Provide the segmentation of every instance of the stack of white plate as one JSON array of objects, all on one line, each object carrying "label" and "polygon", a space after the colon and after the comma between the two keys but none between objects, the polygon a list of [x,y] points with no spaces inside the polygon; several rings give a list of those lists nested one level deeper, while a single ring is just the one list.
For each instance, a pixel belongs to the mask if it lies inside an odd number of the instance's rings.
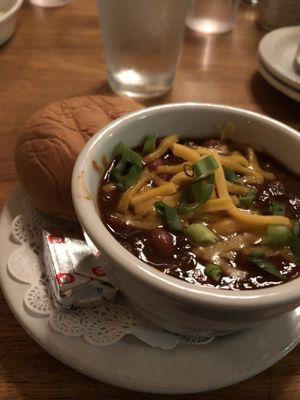
[{"label": "stack of white plate", "polygon": [[262,76],[274,87],[286,95],[295,100],[300,102],[300,81],[299,66],[297,69],[296,60],[297,50],[300,45],[300,26],[293,26],[277,29],[265,35],[260,42],[258,52],[258,69]]}]

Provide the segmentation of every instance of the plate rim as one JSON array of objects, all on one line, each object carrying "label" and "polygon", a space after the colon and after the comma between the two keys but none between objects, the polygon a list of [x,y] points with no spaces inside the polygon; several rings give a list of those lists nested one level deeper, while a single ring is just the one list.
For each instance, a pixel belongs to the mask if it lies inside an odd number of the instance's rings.
[{"label": "plate rim", "polygon": [[[270,63],[270,52],[275,49],[274,43],[278,40],[278,36],[280,37],[289,35],[294,37],[298,30],[299,38],[300,36],[300,26],[290,26],[276,29],[266,34],[260,41],[258,48],[258,52],[259,56],[267,69],[277,78],[284,82],[288,86],[295,90],[300,90],[300,74],[299,79],[295,79],[285,74],[280,68],[276,68],[276,64]],[[300,38],[299,41],[300,44]]]},{"label": "plate rim", "polygon": [[274,88],[295,101],[300,102],[300,91],[298,91],[292,88],[281,81],[274,76],[272,74],[258,57],[257,62],[258,66],[258,70],[259,72],[266,81]]},{"label": "plate rim", "polygon": [[[94,353],[95,346],[89,344],[80,337],[67,337],[50,330],[47,318],[34,318],[34,324],[42,325],[42,332],[50,333],[51,340],[35,331],[30,323],[34,317],[25,312],[20,312],[23,308],[23,296],[28,285],[16,282],[9,277],[7,269],[7,255],[19,247],[9,241],[9,233],[4,227],[8,225],[8,220],[10,216],[8,209],[12,208],[9,200],[5,205],[1,214],[0,223],[0,238],[6,237],[6,242],[1,239],[0,248],[1,253],[0,264],[0,277],[1,289],[11,311],[26,333],[36,341],[43,349],[66,365],[94,379],[116,386],[136,391],[160,394],[177,394],[200,393],[227,387],[250,378],[265,370],[289,353],[300,342],[300,308],[297,314],[297,327],[293,335],[293,340],[281,344],[275,353],[271,356],[262,360],[255,361],[254,365],[238,368],[239,372],[238,376],[228,376],[224,383],[224,375],[219,377],[220,381],[213,380],[209,383],[205,382],[190,383],[183,385],[176,382],[175,387],[165,386],[161,383],[155,387],[149,382],[141,382],[128,375],[128,370],[123,374],[115,375],[115,371],[106,372],[100,377],[98,372],[90,366],[78,361],[78,359],[60,351],[61,347],[55,347],[51,341],[60,343],[63,348],[66,344],[72,348],[70,344],[74,341],[77,349],[79,341]],[[108,351],[113,349],[119,352],[123,348],[137,351],[140,346],[150,352],[171,355],[173,351],[179,353],[183,351],[185,356],[188,350],[192,359],[196,347],[200,352],[202,347],[191,345],[180,344],[175,350],[167,350],[167,354],[162,350],[154,349],[134,338],[130,340],[126,338],[116,344],[108,346],[96,347],[100,359]],[[202,348],[207,352],[208,346],[224,347],[227,351],[232,340],[239,338],[240,343],[252,336],[253,344],[257,342],[257,331],[265,329],[266,325],[264,327],[256,328],[239,333],[234,337],[220,338],[218,342],[209,344]],[[10,289],[12,286],[23,287],[18,293],[22,292],[17,302]],[[293,311],[285,317],[295,318],[297,312]],[[174,366],[174,357],[167,361]],[[15,191],[12,196],[17,196]],[[11,243],[10,248],[7,243]]]}]

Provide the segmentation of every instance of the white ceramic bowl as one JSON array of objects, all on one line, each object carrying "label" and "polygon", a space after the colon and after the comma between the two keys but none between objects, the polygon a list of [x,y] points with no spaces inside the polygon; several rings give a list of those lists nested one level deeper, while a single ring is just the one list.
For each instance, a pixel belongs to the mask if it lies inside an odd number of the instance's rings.
[{"label": "white ceramic bowl", "polygon": [[[166,275],[138,259],[122,247],[107,230],[99,217],[97,202],[97,193],[100,176],[103,171],[102,160],[111,158],[113,148],[120,140],[133,147],[143,142],[147,134],[156,132],[161,136],[177,133],[184,137],[199,138],[215,137],[219,134],[216,125],[230,121],[236,125],[235,142],[251,143],[255,148],[263,148],[292,170],[300,175],[299,155],[300,151],[300,133],[277,121],[249,111],[218,105],[185,103],[159,106],[145,109],[121,118],[110,124],[93,137],[84,148],[78,158],[73,172],[72,183],[73,200],[78,218],[82,226],[98,249],[103,253],[103,262],[110,277],[139,312],[156,324],[170,331],[187,334],[203,333],[220,335],[255,325],[265,320],[288,311],[300,304],[300,279],[281,285],[264,289],[244,291],[230,291],[194,285]],[[100,174],[95,167],[95,161],[101,168]]]},{"label": "white ceramic bowl", "polygon": [[0,0],[0,46],[8,40],[12,35],[15,29],[17,20],[17,14],[24,0]]}]

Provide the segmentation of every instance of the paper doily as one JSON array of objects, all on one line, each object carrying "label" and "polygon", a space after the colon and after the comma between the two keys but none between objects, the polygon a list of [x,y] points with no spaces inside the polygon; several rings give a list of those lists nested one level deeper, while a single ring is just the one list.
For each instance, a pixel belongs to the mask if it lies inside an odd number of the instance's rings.
[{"label": "paper doily", "polygon": [[8,272],[10,277],[21,284],[30,286],[25,294],[23,303],[25,312],[36,318],[48,318],[51,328],[57,332],[66,336],[81,336],[89,343],[93,345],[109,345],[117,342],[127,335],[133,335],[144,342],[152,346],[167,350],[175,348],[180,342],[202,345],[210,343],[214,338],[209,336],[188,337],[170,333],[158,328],[146,321],[125,301],[112,302],[102,299],[101,304],[90,308],[78,308],[63,312],[54,308],[48,289],[48,284],[42,268],[42,229],[50,220],[35,209],[27,199],[24,199],[24,213],[16,216],[12,223],[12,230],[11,239],[20,246],[12,253],[8,260]]}]

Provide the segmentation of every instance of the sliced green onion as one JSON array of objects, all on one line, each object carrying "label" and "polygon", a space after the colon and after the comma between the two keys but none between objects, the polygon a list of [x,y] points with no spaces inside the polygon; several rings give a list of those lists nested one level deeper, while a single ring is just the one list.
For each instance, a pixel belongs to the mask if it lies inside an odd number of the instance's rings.
[{"label": "sliced green onion", "polygon": [[237,183],[239,182],[239,179],[236,173],[232,170],[228,168],[223,166],[224,173],[225,177],[226,180],[230,182]]},{"label": "sliced green onion", "polygon": [[[183,193],[180,202],[179,206],[177,208],[178,214],[186,214],[194,211],[206,202],[210,197],[215,187],[215,177],[213,173],[206,178],[196,182],[183,190]],[[192,194],[195,201],[190,203],[188,201]]]},{"label": "sliced green onion", "polygon": [[215,176],[216,175],[212,174],[206,178],[199,181],[191,185],[191,190],[194,197],[196,201],[202,203],[200,204],[204,204],[211,196],[215,187]]},{"label": "sliced green onion", "polygon": [[182,192],[182,194],[179,205],[177,207],[177,211],[179,215],[186,214],[190,213],[194,211],[201,205],[200,203],[195,201],[190,203],[188,201],[189,197],[190,199],[191,190],[191,186],[187,186],[189,187],[184,188]]},{"label": "sliced green onion", "polygon": [[117,187],[123,191],[127,189],[138,181],[141,171],[138,167],[134,165],[129,168],[127,173],[123,175],[122,175],[125,170],[125,169],[120,170],[118,169],[119,165],[123,165],[121,161],[118,164],[111,172],[112,181],[117,185]]},{"label": "sliced green onion", "polygon": [[223,274],[222,270],[220,266],[216,264],[207,264],[204,270],[205,275],[206,275],[210,278],[216,282],[219,282]]},{"label": "sliced green onion", "polygon": [[117,185],[117,187],[124,191],[125,190],[136,183],[141,173],[141,168],[137,167],[136,165],[132,165],[128,167],[128,163],[125,162],[121,159],[118,163],[112,170],[110,174],[113,182]]},{"label": "sliced green onion", "polygon": [[183,227],[182,223],[177,213],[176,209],[168,206],[168,205],[161,201],[157,201],[154,205],[156,211],[163,220],[167,226],[171,231],[179,232],[182,231]]},{"label": "sliced green onion", "polygon": [[185,174],[189,177],[194,177],[195,173],[191,166],[188,164],[184,164],[184,167],[183,167]]},{"label": "sliced green onion", "polygon": [[256,254],[252,253],[249,256],[249,260],[258,267],[264,271],[282,280],[284,279],[284,276],[282,275],[281,274],[276,267],[272,262],[261,257]]},{"label": "sliced green onion", "polygon": [[210,175],[218,168],[218,164],[214,157],[212,156],[208,156],[193,164],[192,167],[195,173],[195,175],[197,179],[201,179],[206,177]]},{"label": "sliced green onion", "polygon": [[194,242],[198,244],[202,244],[205,243],[209,244],[214,243],[217,239],[216,235],[206,226],[200,223],[196,223],[194,224],[190,224],[186,229],[186,233],[189,238]]},{"label": "sliced green onion", "polygon": [[115,147],[113,153],[113,157],[120,155],[122,160],[135,165],[138,167],[142,168],[142,159],[140,155],[122,142],[119,142]]},{"label": "sliced green onion", "polygon": [[236,126],[231,122],[226,122],[228,123],[216,125],[218,128],[220,132],[221,142],[223,143],[227,143],[232,137],[236,129]]},{"label": "sliced green onion", "polygon": [[263,249],[259,249],[257,250],[253,250],[251,253],[251,257],[263,258],[265,254],[265,251]]},{"label": "sliced green onion", "polygon": [[257,190],[255,189],[251,190],[244,196],[241,196],[239,199],[240,206],[241,205],[245,207],[248,207],[253,203],[255,199],[257,194]]},{"label": "sliced green onion", "polygon": [[263,243],[267,245],[275,246],[279,247],[288,244],[291,236],[291,232],[289,228],[287,226],[279,225],[269,225],[267,228],[265,236],[263,238]]},{"label": "sliced green onion", "polygon": [[113,152],[113,157],[120,156],[120,159],[110,172],[110,176],[112,180],[121,190],[125,190],[136,183],[141,173],[142,169],[142,160],[139,154],[132,150],[128,146],[121,142],[116,145],[116,146]]},{"label": "sliced green onion", "polygon": [[148,135],[144,143],[143,150],[143,154],[146,155],[152,152],[156,149],[156,146],[157,134],[150,134],[152,135]]},{"label": "sliced green onion", "polygon": [[290,246],[292,252],[297,260],[298,261],[300,261],[300,222],[298,221],[293,225],[292,229],[292,233],[291,237]]},{"label": "sliced green onion", "polygon": [[285,215],[285,211],[286,207],[283,203],[276,202],[272,202],[270,206],[270,214],[275,215],[279,215],[283,216]]}]

